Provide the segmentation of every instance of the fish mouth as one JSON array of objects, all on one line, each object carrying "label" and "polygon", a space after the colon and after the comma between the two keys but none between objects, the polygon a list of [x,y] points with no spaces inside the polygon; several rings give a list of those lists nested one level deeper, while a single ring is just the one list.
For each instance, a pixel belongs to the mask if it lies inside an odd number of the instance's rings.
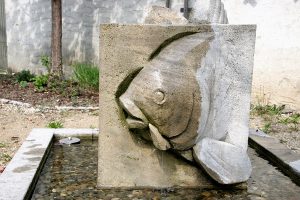
[{"label": "fish mouth", "polygon": [[128,115],[126,119],[129,129],[144,129],[148,127],[149,125],[149,123],[146,117],[139,108],[135,105],[133,101],[132,101],[124,94],[119,98],[121,107],[123,108]]}]

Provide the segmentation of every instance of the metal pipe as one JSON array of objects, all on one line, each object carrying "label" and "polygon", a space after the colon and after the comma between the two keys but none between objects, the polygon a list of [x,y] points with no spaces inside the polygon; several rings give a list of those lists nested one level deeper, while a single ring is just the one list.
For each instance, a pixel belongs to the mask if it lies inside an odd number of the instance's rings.
[{"label": "metal pipe", "polygon": [[170,8],[171,5],[169,4],[171,4],[170,0],[166,0],[166,7],[169,8]]}]

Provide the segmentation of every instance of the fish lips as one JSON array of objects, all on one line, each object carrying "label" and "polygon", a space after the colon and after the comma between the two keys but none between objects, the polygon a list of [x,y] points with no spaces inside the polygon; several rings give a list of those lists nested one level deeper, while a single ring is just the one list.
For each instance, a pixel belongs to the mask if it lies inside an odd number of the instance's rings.
[{"label": "fish lips", "polygon": [[126,119],[127,124],[130,129],[144,129],[148,127],[149,125],[149,123],[146,117],[139,108],[135,105],[133,101],[132,101],[127,97],[128,96],[124,94],[119,98],[121,107],[127,112],[128,116]]}]

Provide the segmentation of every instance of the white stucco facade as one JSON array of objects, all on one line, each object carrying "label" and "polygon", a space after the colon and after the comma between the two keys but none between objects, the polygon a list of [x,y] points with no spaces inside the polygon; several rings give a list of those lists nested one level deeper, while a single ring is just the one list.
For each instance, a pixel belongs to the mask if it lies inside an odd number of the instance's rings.
[{"label": "white stucco facade", "polygon": [[256,48],[253,80],[252,103],[286,104],[291,108],[300,111],[300,0],[266,0],[262,1],[254,0],[223,0],[228,16],[229,22],[233,24],[257,24]]}]

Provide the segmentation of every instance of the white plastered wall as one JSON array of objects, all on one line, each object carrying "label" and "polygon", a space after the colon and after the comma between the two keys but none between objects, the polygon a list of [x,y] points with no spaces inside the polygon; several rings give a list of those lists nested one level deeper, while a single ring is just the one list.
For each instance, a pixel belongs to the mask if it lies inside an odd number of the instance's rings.
[{"label": "white plastered wall", "polygon": [[253,80],[252,101],[254,103],[285,104],[291,108],[300,111],[300,0],[266,0],[262,1],[254,0],[223,0],[227,13],[230,24],[257,24],[256,48]]}]

